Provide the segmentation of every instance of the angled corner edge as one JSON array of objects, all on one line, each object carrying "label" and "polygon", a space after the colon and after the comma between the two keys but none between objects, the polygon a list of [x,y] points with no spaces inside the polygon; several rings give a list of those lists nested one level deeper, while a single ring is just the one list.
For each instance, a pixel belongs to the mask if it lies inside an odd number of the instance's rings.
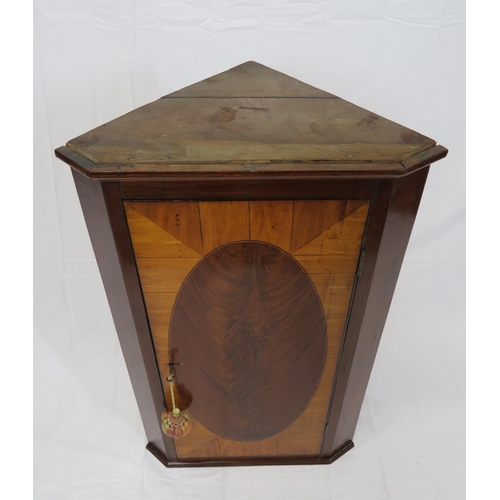
[{"label": "angled corner edge", "polygon": [[344,446],[332,454],[329,458],[329,463],[331,464],[332,463],[341,457],[350,450],[354,448],[354,442],[350,439]]},{"label": "angled corner edge", "polygon": [[404,159],[399,163],[404,167],[405,171],[404,175],[407,175],[427,166],[437,161],[446,157],[448,153],[448,149],[440,145],[435,145],[435,146],[411,156]]},{"label": "angled corner edge", "polygon": [[92,171],[99,165],[77,152],[71,149],[66,146],[58,147],[54,152],[56,157],[69,165],[73,168],[81,173],[87,177],[92,178]]}]

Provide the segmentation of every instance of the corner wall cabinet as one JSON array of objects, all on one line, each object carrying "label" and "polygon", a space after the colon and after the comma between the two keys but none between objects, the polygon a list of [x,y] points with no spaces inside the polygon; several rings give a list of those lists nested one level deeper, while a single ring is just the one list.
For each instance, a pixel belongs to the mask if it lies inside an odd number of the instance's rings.
[{"label": "corner wall cabinet", "polygon": [[[56,150],[56,156],[70,165],[148,439],[148,449],[167,466],[186,466],[330,463],[351,448],[356,423],[430,164],[446,156],[447,150],[426,137],[321,90],[259,64],[248,62],[161,98],[78,137]],[[189,424],[176,432],[174,411]]]}]

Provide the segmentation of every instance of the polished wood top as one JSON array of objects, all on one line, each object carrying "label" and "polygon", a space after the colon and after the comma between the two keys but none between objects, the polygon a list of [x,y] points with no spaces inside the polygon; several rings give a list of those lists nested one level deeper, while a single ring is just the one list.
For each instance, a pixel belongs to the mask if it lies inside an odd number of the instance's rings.
[{"label": "polished wood top", "polygon": [[90,177],[106,178],[187,176],[202,175],[309,174],[354,176],[401,176],[444,157],[448,151],[431,139],[344,100],[255,62],[248,62],[168,95],[98,127],[68,142],[66,146],[56,151],[57,156]]}]

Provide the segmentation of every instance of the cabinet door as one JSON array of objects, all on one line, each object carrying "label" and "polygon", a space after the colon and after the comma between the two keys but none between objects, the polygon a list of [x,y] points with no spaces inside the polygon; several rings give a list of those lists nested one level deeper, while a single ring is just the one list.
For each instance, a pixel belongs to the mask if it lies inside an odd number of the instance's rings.
[{"label": "cabinet door", "polygon": [[163,381],[166,405],[171,410],[170,388],[166,380],[169,360],[182,363],[176,370],[175,397],[179,407],[187,412],[193,427],[185,437],[175,440],[176,453],[180,460],[211,458],[293,456],[316,456],[320,454],[339,354],[341,348],[370,202],[363,200],[316,200],[312,201],[205,201],[126,202],[125,207],[160,373]]}]

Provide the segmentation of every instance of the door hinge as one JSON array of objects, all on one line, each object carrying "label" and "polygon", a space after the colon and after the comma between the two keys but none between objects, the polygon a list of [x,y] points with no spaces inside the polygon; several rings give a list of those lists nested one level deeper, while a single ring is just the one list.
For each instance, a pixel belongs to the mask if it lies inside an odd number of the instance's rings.
[{"label": "door hinge", "polygon": [[326,422],[325,429],[324,427],[323,438],[326,435],[329,424],[329,422]]},{"label": "door hinge", "polygon": [[360,276],[362,271],[366,252],[364,248],[362,248],[360,254],[358,262],[358,265],[356,273],[356,277],[358,277]]}]

